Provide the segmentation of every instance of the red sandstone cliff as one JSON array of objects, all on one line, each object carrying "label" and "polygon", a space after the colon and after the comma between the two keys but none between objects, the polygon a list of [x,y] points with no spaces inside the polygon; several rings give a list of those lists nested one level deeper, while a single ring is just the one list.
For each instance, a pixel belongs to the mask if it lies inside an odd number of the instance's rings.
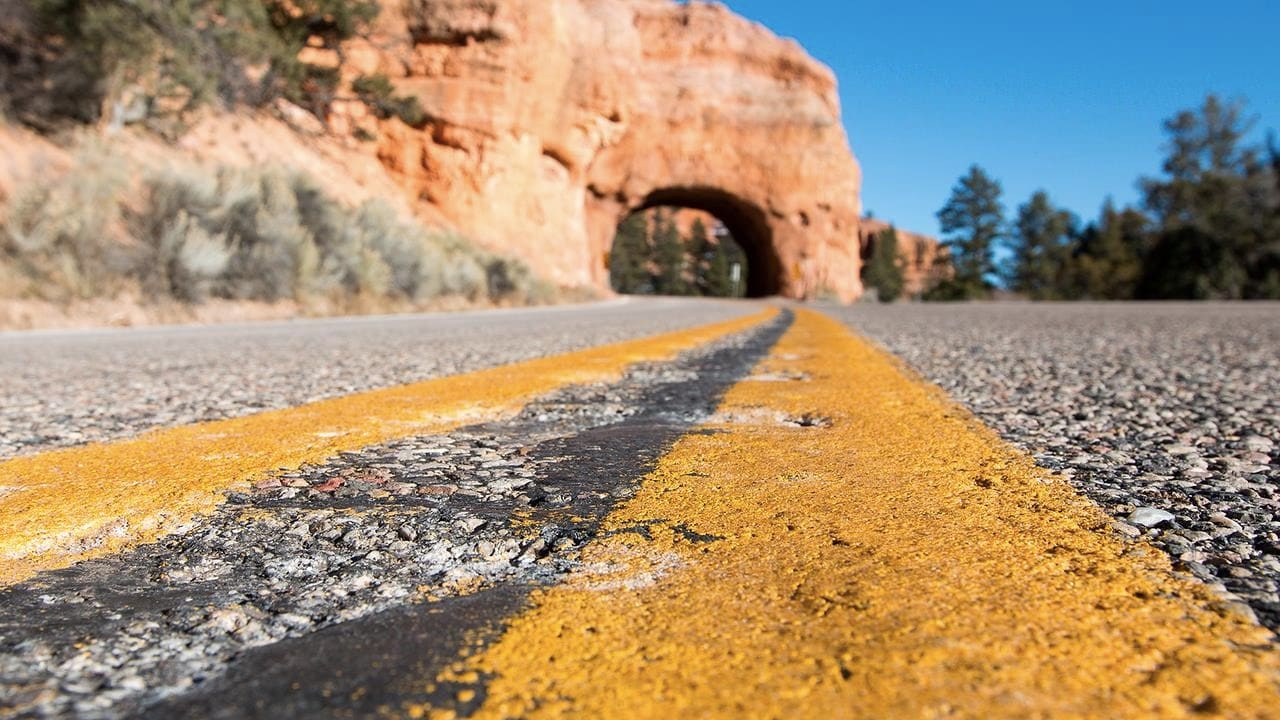
[{"label": "red sandstone cliff", "polygon": [[795,45],[713,3],[678,4],[669,0],[387,0],[373,36],[344,47],[343,75],[349,80],[363,74],[386,73],[401,94],[418,96],[430,120],[423,129],[371,117],[359,102],[339,103],[329,121],[334,132],[375,131],[378,157],[400,185],[460,229],[499,250],[521,255],[559,284],[607,287],[605,260],[617,223],[631,211],[655,205],[681,205],[711,212],[721,219],[753,258],[752,294],[778,293],[797,298],[828,290],[849,301],[860,293],[859,213],[860,172],[842,129],[834,75]]},{"label": "red sandstone cliff", "polygon": [[[545,277],[563,286],[609,287],[605,261],[618,223],[629,213],[660,205],[683,206],[715,214],[750,255],[750,293],[807,297],[820,294],[851,300],[860,295],[860,171],[844,135],[834,75],[794,44],[714,3],[666,0],[386,0],[369,36],[346,42],[339,51],[315,43],[303,52],[305,61],[338,69],[344,83],[326,118],[318,118],[282,100],[259,112],[200,110],[173,126],[173,136],[157,137],[111,113],[124,103],[106,103],[98,133],[110,137],[114,152],[140,165],[162,165],[173,152],[210,164],[292,166],[318,179],[332,196],[352,203],[377,195],[433,224],[449,225],[494,250],[523,257]],[[425,112],[425,122],[414,128],[396,117],[379,117],[351,88],[352,80],[377,73],[392,79],[397,96],[415,96]],[[0,194],[29,178],[61,173],[55,162],[20,163],[8,157],[0,166]]]},{"label": "red sandstone cliff", "polygon": [[[936,238],[895,228],[898,240],[898,250],[903,271],[903,296],[916,298],[953,274],[947,250]],[[889,223],[869,218],[862,218],[859,235],[862,257],[864,261],[870,257],[879,235],[892,227]]]}]

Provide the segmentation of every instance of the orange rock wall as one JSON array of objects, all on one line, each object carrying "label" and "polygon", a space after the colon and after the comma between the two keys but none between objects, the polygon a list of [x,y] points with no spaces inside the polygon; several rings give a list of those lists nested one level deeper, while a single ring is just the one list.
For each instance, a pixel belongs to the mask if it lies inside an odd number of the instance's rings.
[{"label": "orange rock wall", "polygon": [[417,95],[431,120],[419,130],[395,120],[373,120],[359,103],[339,103],[329,122],[338,134],[376,123],[378,158],[401,186],[457,227],[497,250],[521,255],[555,283],[608,288],[604,261],[618,223],[630,212],[655,205],[684,205],[716,214],[752,256],[754,294],[773,293],[802,298],[826,290],[850,301],[860,295],[860,171],[844,137],[834,75],[796,45],[714,3],[678,4],[669,0],[386,0],[374,36],[344,47],[342,71],[348,79],[381,71],[394,80],[399,93]]},{"label": "orange rock wall", "polygon": [[[898,248],[904,280],[903,294],[908,297],[917,297],[953,274],[947,250],[936,238],[897,229]],[[869,259],[878,235],[892,227],[889,223],[865,217],[861,222],[860,237],[863,260]]]}]

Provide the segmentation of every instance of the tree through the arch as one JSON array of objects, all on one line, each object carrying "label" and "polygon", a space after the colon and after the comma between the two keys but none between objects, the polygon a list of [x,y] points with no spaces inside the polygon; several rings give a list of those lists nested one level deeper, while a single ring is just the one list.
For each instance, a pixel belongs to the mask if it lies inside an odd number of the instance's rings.
[{"label": "tree through the arch", "polygon": [[743,297],[747,295],[750,267],[747,255],[722,221],[706,212],[694,209],[659,206],[631,213],[619,226],[610,251],[609,267],[611,288],[623,294],[650,294],[719,297]]}]

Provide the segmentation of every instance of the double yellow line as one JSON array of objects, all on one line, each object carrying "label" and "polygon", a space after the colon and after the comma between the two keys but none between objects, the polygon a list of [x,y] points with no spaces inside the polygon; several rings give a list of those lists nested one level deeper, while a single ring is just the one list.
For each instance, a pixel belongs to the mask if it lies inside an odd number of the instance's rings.
[{"label": "double yellow line", "polygon": [[[803,310],[757,374],[729,390],[716,420],[679,441],[633,499],[609,516],[600,539],[584,549],[581,569],[564,583],[536,595],[533,608],[513,621],[498,641],[427,684],[489,677],[479,717],[772,718],[1023,718],[1280,717],[1280,667],[1268,633],[1221,604],[1201,586],[1175,579],[1163,554],[1119,540],[1100,511],[1039,468],[929,386],[828,318]],[[452,711],[409,706],[410,716],[450,717]],[[649,533],[613,532],[642,525]]]}]

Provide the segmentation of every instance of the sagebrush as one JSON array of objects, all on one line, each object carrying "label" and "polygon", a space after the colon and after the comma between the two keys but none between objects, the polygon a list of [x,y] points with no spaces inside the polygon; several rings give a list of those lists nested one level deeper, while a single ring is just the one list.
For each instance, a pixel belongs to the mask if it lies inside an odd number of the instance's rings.
[{"label": "sagebrush", "polygon": [[212,297],[256,301],[379,298],[419,303],[443,297],[513,303],[549,300],[552,290],[520,261],[487,253],[454,232],[429,229],[400,215],[386,202],[372,199],[354,209],[334,200],[311,178],[302,174],[266,169],[180,167],[151,171],[132,184],[120,164],[101,152],[89,152],[63,180],[23,191],[9,206],[0,225],[0,261],[18,296],[60,301],[110,296],[134,288],[148,298],[198,302]]}]

